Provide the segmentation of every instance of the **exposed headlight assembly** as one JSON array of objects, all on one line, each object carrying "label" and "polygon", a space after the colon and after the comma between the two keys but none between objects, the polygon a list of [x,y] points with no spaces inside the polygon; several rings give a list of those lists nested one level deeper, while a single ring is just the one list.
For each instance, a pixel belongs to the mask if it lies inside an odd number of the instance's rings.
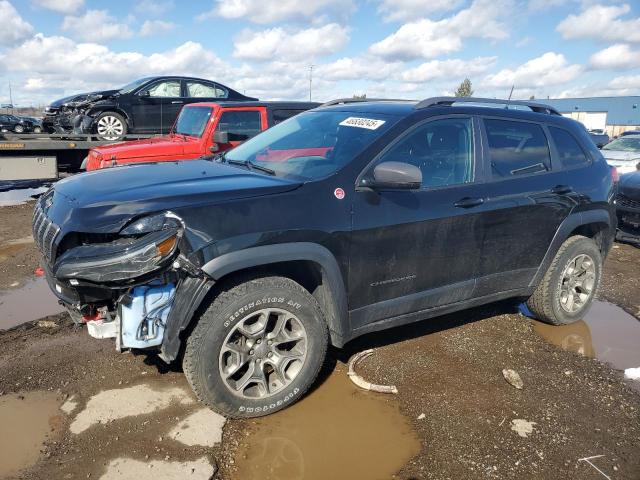
[{"label": "exposed headlight assembly", "polygon": [[164,212],[164,213],[143,217],[132,222],[123,228],[120,233],[121,235],[134,236],[170,229],[182,229],[182,220],[174,214],[170,212]]},{"label": "exposed headlight assembly", "polygon": [[130,239],[126,242],[117,242],[110,244],[100,244],[79,246],[70,250],[59,258],[54,267],[54,277],[61,279],[81,279],[97,283],[131,280],[153,272],[159,269],[172,259],[176,251],[181,232],[178,228],[172,228],[150,233],[138,239]]}]

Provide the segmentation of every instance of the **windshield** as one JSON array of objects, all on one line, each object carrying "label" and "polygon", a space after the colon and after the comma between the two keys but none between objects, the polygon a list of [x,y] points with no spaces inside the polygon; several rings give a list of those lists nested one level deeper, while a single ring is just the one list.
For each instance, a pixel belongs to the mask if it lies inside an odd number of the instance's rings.
[{"label": "windshield", "polygon": [[323,177],[332,173],[348,163],[357,155],[389,129],[399,118],[387,115],[367,113],[357,113],[338,111],[309,111],[291,118],[269,129],[228,152],[226,158],[234,161],[249,162],[273,170],[277,176],[306,180]]},{"label": "windshield", "polygon": [[144,77],[146,78],[139,79],[128,84],[122,87],[119,91],[119,93],[124,94],[130,93],[131,92],[140,86],[152,79],[154,77]]},{"label": "windshield", "polygon": [[183,108],[175,124],[174,133],[196,137],[201,137],[207,123],[211,115],[212,111],[211,107],[197,106],[199,107],[187,107]]},{"label": "windshield", "polygon": [[640,135],[636,137],[627,136],[627,137],[617,139],[604,146],[602,149],[605,150],[613,150],[633,152],[640,152]]}]

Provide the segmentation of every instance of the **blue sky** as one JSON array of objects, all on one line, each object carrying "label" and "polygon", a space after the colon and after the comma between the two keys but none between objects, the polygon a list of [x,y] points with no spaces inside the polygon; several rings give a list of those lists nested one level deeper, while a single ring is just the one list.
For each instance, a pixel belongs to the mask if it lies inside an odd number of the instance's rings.
[{"label": "blue sky", "polygon": [[313,100],[322,100],[365,93],[374,96],[413,98],[450,94],[466,76],[472,80],[476,95],[504,98],[515,84],[515,98],[640,94],[640,2],[636,0],[362,0],[111,0],[0,0],[0,102],[8,101],[8,83],[13,87],[14,104],[39,105],[72,93],[121,86],[136,78],[157,74],[184,74],[210,78],[262,99],[303,99],[309,96],[309,65],[314,65]]}]

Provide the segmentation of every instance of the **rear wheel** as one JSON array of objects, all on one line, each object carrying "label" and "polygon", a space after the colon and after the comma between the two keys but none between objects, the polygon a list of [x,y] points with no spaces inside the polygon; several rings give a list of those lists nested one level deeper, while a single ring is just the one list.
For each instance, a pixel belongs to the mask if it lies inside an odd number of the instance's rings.
[{"label": "rear wheel", "polygon": [[328,340],[328,330],[321,311],[314,297],[297,283],[287,278],[279,277],[264,277],[240,283],[218,295],[201,317],[188,339],[183,364],[185,375],[199,399],[217,411],[229,417],[257,417],[278,411],[300,399],[313,383],[324,361]]},{"label": "rear wheel", "polygon": [[42,132],[42,128],[40,126],[36,126],[33,128],[33,132],[37,134],[43,133]]},{"label": "rear wheel", "polygon": [[97,117],[95,121],[95,128],[98,135],[99,139],[112,141],[117,140],[125,136],[128,130],[126,120],[120,114],[113,112],[104,112]]},{"label": "rear wheel", "polygon": [[595,296],[600,283],[602,267],[602,254],[593,240],[582,236],[575,236],[570,238],[561,246],[548,270],[532,296],[527,300],[527,305],[533,314],[540,320],[550,324],[559,325],[572,323],[580,319],[588,310]]}]

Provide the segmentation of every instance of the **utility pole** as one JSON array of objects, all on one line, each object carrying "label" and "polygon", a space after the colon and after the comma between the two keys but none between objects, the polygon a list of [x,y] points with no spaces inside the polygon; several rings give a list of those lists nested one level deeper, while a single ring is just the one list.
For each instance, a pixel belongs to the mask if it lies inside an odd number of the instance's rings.
[{"label": "utility pole", "polygon": [[11,112],[13,114],[14,109],[12,95],[12,91],[11,84],[9,81],[9,92],[10,96]]},{"label": "utility pole", "polygon": [[309,67],[309,101],[313,100],[312,99],[312,88],[313,70],[314,66],[312,63]]}]

